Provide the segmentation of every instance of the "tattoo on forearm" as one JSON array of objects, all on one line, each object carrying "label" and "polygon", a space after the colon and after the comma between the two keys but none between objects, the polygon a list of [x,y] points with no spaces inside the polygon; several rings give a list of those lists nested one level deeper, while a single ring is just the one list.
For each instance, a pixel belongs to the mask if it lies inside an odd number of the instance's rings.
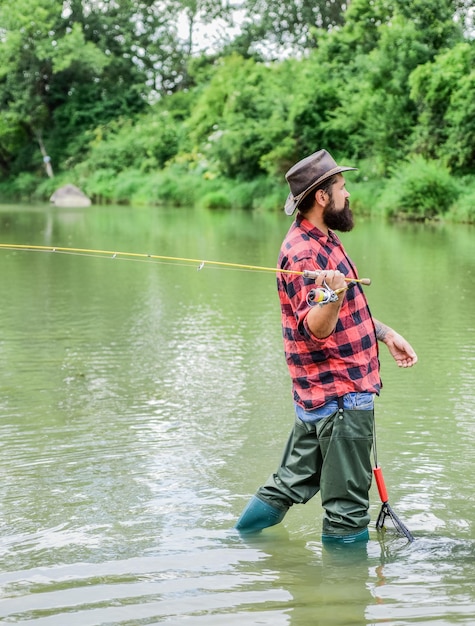
[{"label": "tattoo on forearm", "polygon": [[389,330],[389,327],[379,322],[375,322],[376,336],[378,340],[383,341],[384,341],[385,338]]}]

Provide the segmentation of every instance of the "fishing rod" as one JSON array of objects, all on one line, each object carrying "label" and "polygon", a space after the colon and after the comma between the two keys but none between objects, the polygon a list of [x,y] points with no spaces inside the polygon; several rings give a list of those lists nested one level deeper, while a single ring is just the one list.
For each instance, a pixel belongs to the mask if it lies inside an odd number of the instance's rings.
[{"label": "fishing rod", "polygon": [[[299,271],[220,261],[213,261],[181,257],[168,256],[145,253],[123,252],[97,249],[19,244],[10,244],[0,243],[0,249],[23,251],[36,251],[77,255],[91,255],[132,260],[153,260],[172,263],[187,263],[198,264],[197,271],[201,270],[206,266],[220,268],[278,273],[290,275],[299,275],[311,279],[316,280],[322,272],[321,270],[307,270]],[[312,290],[311,300],[315,303],[325,304],[327,298],[322,296],[323,291],[329,291],[327,286]],[[371,279],[365,278],[360,279],[345,277],[345,280],[348,284],[348,288],[356,283],[371,285]],[[340,293],[342,289],[332,293]]]}]

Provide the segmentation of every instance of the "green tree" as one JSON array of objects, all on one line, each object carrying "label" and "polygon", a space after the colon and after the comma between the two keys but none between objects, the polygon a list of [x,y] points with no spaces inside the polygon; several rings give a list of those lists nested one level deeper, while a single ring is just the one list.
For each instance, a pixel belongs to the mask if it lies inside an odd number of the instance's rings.
[{"label": "green tree", "polygon": [[[114,116],[124,110],[120,102],[127,98],[121,92],[130,75],[124,81],[110,48],[101,49],[96,37],[88,38],[88,25],[71,20],[72,12],[68,16],[61,12],[61,3],[53,3],[48,0],[17,0],[3,3],[0,9],[0,21],[3,25],[4,33],[0,46],[0,103],[14,130],[10,134],[23,140],[22,144],[17,143],[12,151],[11,139],[0,137],[5,165],[13,170],[30,169],[38,162],[32,144],[36,139],[42,148],[46,142],[56,157],[64,151],[64,145],[69,141],[74,141],[76,134],[80,134],[94,115],[97,124],[98,113],[103,116],[108,107]],[[64,106],[70,112],[65,114],[74,124],[71,134],[67,134],[67,125],[58,128],[55,124],[56,117],[62,118],[59,109]],[[87,105],[87,99],[95,104],[93,112]],[[133,109],[138,110],[138,101],[133,103]]]},{"label": "green tree", "polygon": [[262,161],[289,133],[289,106],[293,97],[287,86],[292,79],[292,74],[287,64],[270,66],[234,55],[221,61],[209,83],[199,96],[187,125],[194,147],[206,157],[209,168],[217,173],[231,177],[252,178],[268,170],[269,164]]},{"label": "green tree", "polygon": [[[337,143],[345,153],[359,159],[367,157],[374,159],[380,172],[384,174],[392,164],[410,152],[412,131],[417,120],[417,111],[408,86],[409,77],[416,68],[432,60],[441,48],[453,45],[456,40],[461,38],[461,33],[453,20],[453,6],[451,2],[434,3],[427,0],[394,1],[380,0],[374,3],[376,12],[372,12],[373,4],[370,0],[354,0],[347,13],[347,21],[341,32],[335,33],[328,44],[317,51],[316,60],[322,63],[321,55],[325,53],[324,60],[331,62],[336,74],[334,92],[338,93],[339,103],[333,110],[324,128],[329,138],[333,133]],[[362,40],[357,35],[361,30],[362,18],[366,34]]]},{"label": "green tree", "polygon": [[65,161],[69,167],[83,155],[87,147],[87,131],[120,117],[133,117],[147,106],[149,99],[181,89],[185,83],[187,63],[185,44],[176,36],[177,15],[191,5],[204,11],[202,3],[194,3],[189,0],[167,0],[163,4],[152,0],[104,0],[100,2],[84,0],[5,0],[0,5],[0,106],[4,114],[0,128],[0,165],[5,175],[25,170],[33,171],[41,164],[42,153],[47,149],[56,164]]},{"label": "green tree", "polygon": [[475,47],[473,40],[461,43],[436,57],[434,61],[418,67],[410,76],[411,96],[416,104],[418,112],[417,124],[414,129],[414,149],[428,158],[440,158],[457,174],[467,174],[472,172],[475,159]]}]

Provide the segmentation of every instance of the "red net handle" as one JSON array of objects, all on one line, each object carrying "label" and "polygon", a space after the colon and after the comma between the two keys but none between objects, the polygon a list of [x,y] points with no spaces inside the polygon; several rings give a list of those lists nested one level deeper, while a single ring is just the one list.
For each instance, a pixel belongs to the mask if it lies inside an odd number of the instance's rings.
[{"label": "red net handle", "polygon": [[388,502],[388,495],[381,467],[377,467],[373,468],[373,471],[377,486],[377,487],[382,504]]}]

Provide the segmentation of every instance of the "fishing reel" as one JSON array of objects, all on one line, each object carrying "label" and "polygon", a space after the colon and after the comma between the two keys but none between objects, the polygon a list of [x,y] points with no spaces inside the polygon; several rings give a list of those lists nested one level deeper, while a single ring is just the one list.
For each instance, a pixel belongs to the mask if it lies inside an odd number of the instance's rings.
[{"label": "fishing reel", "polygon": [[[345,278],[346,282],[347,282],[346,287],[334,290],[329,287],[324,279],[322,286],[316,287],[309,291],[306,297],[307,306],[313,306],[318,305],[322,306],[332,302],[336,302],[340,293],[352,288],[357,284],[370,285],[372,281],[368,278],[359,279],[355,278]],[[319,271],[315,271],[305,270],[303,273],[304,277],[316,279],[321,272]]]},{"label": "fishing reel", "polygon": [[308,306],[312,307],[316,305],[322,306],[332,302],[336,302],[338,299],[338,294],[344,290],[340,289],[335,291],[331,289],[325,281],[324,281],[322,286],[314,288],[307,293],[306,300]]},{"label": "fishing reel", "polygon": [[317,305],[322,306],[331,302],[337,302],[339,294],[356,285],[356,281],[350,280],[346,286],[341,289],[334,290],[327,285],[326,281],[323,281],[323,285],[320,287],[315,287],[309,291],[306,298],[308,306],[313,306]]}]

